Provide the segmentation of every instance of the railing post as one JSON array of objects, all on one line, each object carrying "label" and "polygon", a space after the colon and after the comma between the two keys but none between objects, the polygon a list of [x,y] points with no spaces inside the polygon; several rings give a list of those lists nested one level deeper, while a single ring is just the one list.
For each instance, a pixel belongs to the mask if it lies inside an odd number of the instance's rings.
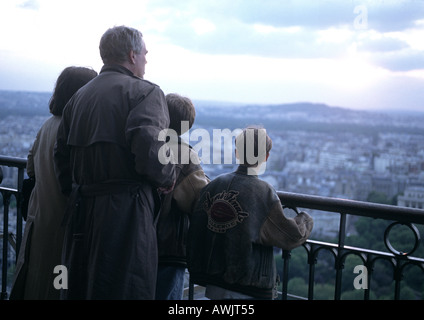
[{"label": "railing post", "polygon": [[341,253],[343,249],[345,244],[346,230],[346,218],[347,218],[345,213],[340,213],[339,233],[338,236],[338,246],[337,251],[335,257],[336,279],[335,286],[335,300],[340,300],[341,296],[341,291],[342,273],[344,266],[343,259]]},{"label": "railing post", "polygon": [[306,247],[308,256],[309,271],[308,288],[308,300],[313,300],[314,292],[315,269],[315,264],[316,266],[317,261],[315,253],[314,246],[306,243]]},{"label": "railing post", "polygon": [[3,239],[2,243],[3,249],[2,260],[3,258],[2,265],[2,285],[0,297],[0,300],[7,300],[7,279],[8,257],[8,233],[9,235],[8,226],[9,209],[11,193],[6,190],[3,194],[3,204],[4,208],[3,225]]},{"label": "railing post", "polygon": [[395,262],[394,271],[395,290],[394,295],[394,300],[400,300],[400,289],[401,281],[403,276],[402,273],[402,269],[400,265],[400,261],[397,261]]},{"label": "railing post", "polygon": [[22,191],[23,185],[24,173],[25,169],[23,168],[19,168],[18,171],[18,184],[17,188],[18,192],[16,200],[17,202],[17,211],[16,232],[16,263],[18,258],[22,239],[23,233],[22,211],[23,199]]},{"label": "railing post", "polygon": [[288,290],[288,282],[289,264],[289,260],[291,256],[291,251],[289,250],[284,250],[282,251],[283,265],[283,270],[282,289],[282,300],[287,300]]},{"label": "railing post", "polygon": [[367,263],[365,265],[368,271],[367,274],[367,288],[365,289],[364,296],[364,300],[369,300],[370,298],[371,283],[371,279],[373,271],[373,269],[371,263],[368,262],[370,260],[368,259],[367,258]]},{"label": "railing post", "polygon": [[346,214],[344,213],[340,213],[339,233],[338,238],[338,246],[339,250],[343,248],[345,244],[346,230]]},{"label": "railing post", "polygon": [[344,266],[343,259],[340,253],[341,253],[339,249],[338,251],[335,260],[336,275],[335,284],[335,294],[334,299],[336,300],[340,300],[341,298],[341,289],[342,277],[342,273]]}]

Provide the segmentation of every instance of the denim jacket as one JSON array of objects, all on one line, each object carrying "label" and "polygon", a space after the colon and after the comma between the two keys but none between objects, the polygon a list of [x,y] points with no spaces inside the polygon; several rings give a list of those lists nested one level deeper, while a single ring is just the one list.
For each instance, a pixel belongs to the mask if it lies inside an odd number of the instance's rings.
[{"label": "denim jacket", "polygon": [[313,226],[313,219],[306,213],[302,212],[294,218],[288,218],[284,215],[281,203],[273,187],[255,175],[248,175],[246,167],[240,165],[235,172],[219,176],[202,189],[200,197],[192,217],[189,231],[188,246],[188,264],[191,280],[195,283],[206,286],[210,284],[241,293],[260,299],[272,299],[273,291],[277,276],[273,250],[273,246],[288,250],[300,246],[309,236]]}]

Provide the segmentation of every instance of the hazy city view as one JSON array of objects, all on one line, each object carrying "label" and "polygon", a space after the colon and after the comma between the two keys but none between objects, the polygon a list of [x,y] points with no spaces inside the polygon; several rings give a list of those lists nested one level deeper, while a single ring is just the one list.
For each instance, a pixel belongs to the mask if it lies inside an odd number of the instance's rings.
[{"label": "hazy city view", "polygon": [[[358,111],[320,104],[304,103],[273,105],[245,104],[205,101],[194,101],[196,108],[196,118],[194,127],[182,137],[199,152],[205,172],[212,179],[220,174],[234,170],[237,166],[234,154],[234,137],[238,130],[249,125],[264,126],[274,143],[264,173],[259,177],[270,183],[276,190],[313,195],[408,206],[422,209],[424,200],[424,112],[378,112]],[[0,91],[0,155],[25,159],[38,131],[48,116],[48,103],[51,93]],[[385,250],[381,240],[373,241],[371,229],[381,229],[384,224],[379,223],[348,220],[348,236],[353,245],[357,245],[358,241],[366,242],[365,247],[376,246],[378,250]],[[314,228],[311,239],[331,239],[337,236],[339,225],[338,215],[309,210],[314,219]],[[331,299],[335,288],[331,284],[332,257],[324,256],[319,265],[316,299]],[[293,278],[289,282],[289,289],[296,294],[306,296],[307,273],[303,270],[302,249],[292,251]],[[417,271],[406,278],[407,287],[402,298],[411,299],[422,299],[422,274]],[[387,289],[391,280],[383,277],[376,285],[371,299],[392,299]],[[17,169],[2,166],[4,178],[1,186],[16,188]],[[348,299],[361,299],[360,292],[349,287],[353,280],[345,280],[344,297]],[[11,204],[8,231],[16,232],[16,205]],[[281,255],[276,251],[277,267],[280,274],[282,269]],[[14,270],[13,263],[8,269],[8,285],[10,286]],[[350,270],[361,261],[347,261],[346,269]],[[8,250],[9,263],[15,260],[15,250]],[[407,239],[411,235],[401,233],[397,236]],[[390,274],[390,269],[382,269],[381,274]]]},{"label": "hazy city view", "polygon": [[[265,170],[260,177],[279,191],[424,209],[424,13],[424,1],[411,0],[293,1],[218,1],[122,0],[118,2],[70,0],[0,0],[2,30],[0,46],[0,155],[25,159],[39,129],[50,116],[48,105],[58,75],[66,66],[87,66],[99,72],[104,64],[99,53],[99,41],[106,30],[113,26],[125,25],[141,30],[148,53],[144,79],[159,85],[165,93],[175,92],[192,98],[196,108],[195,125],[183,137],[199,153],[205,173],[211,178],[235,170],[234,139],[238,130],[250,125],[263,126],[274,142]],[[424,224],[409,225],[402,223],[391,230],[390,242],[402,255],[390,256],[385,236],[392,221],[360,215],[304,209],[314,218],[314,227],[308,243],[291,251],[289,255],[288,292],[302,298],[309,295],[311,278],[314,283],[314,300],[335,299],[335,288],[339,286],[341,299],[364,299],[364,290],[354,289],[355,266],[370,266],[369,299],[393,300],[400,289],[400,299],[424,299]],[[8,223],[7,284],[9,291],[15,268],[16,248],[11,248],[16,230],[16,199],[12,195],[10,205],[3,207],[4,193],[0,197],[0,236]],[[3,177],[0,187],[17,188],[18,169],[0,165]],[[277,271],[283,280],[282,249],[274,248]],[[314,241],[328,243],[328,249],[312,251]],[[346,253],[347,247],[364,249],[360,255]],[[415,244],[421,244],[412,256],[404,255]],[[343,281],[337,284],[336,273],[343,269]],[[5,250],[0,253],[0,265],[4,266]],[[414,237],[408,228],[417,227],[418,236]],[[346,229],[341,228],[343,218],[346,217]],[[295,213],[285,209],[287,215]],[[4,216],[6,207],[10,214]]]},{"label": "hazy city view", "polygon": [[[236,166],[233,141],[236,130],[252,124],[260,125],[266,128],[273,141],[273,147],[265,171],[261,176],[277,190],[314,195],[347,199],[378,202],[397,205],[399,197],[404,196],[406,190],[418,190],[421,201],[402,205],[422,208],[424,189],[424,112],[407,113],[399,111],[391,113],[359,111],[317,104],[305,103],[274,105],[251,105],[219,102],[195,101],[197,113],[194,127],[183,137],[199,152],[205,172],[212,178],[222,173],[232,171]],[[50,93],[0,91],[0,154],[8,156],[26,158],[29,149],[40,127],[49,116],[48,109]],[[338,220],[322,213],[316,213],[314,234],[333,236],[338,228]],[[12,187],[16,182],[16,170],[3,167],[4,180],[2,185]],[[205,150],[203,139],[210,139],[210,150]]]}]

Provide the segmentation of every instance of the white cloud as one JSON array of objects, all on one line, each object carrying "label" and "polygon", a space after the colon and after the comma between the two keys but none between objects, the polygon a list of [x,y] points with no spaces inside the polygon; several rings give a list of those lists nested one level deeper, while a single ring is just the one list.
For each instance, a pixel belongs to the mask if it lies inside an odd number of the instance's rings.
[{"label": "white cloud", "polygon": [[197,35],[201,35],[206,33],[213,32],[215,29],[216,31],[216,26],[211,22],[208,20],[200,18],[196,18],[191,24],[194,29],[194,31]]},{"label": "white cloud", "polygon": [[38,8],[39,10],[39,4],[37,0],[28,0],[23,2],[18,6],[22,8],[37,10]]},{"label": "white cloud", "polygon": [[[100,37],[108,27],[123,24],[137,28],[143,32],[149,52],[145,78],[157,83],[167,91],[178,91],[197,98],[252,102],[282,102],[309,101],[368,108],[373,103],[386,101],[376,96],[384,93],[384,86],[390,88],[392,95],[402,95],[406,90],[397,91],[394,83],[399,84],[399,76],[406,83],[410,80],[413,84],[408,92],[417,91],[424,78],[424,23],[423,16],[424,1],[390,1],[311,1],[301,0],[294,2],[275,0],[193,1],[149,0],[102,0],[32,0],[28,1],[9,0],[0,2],[0,47],[0,89],[39,90],[51,90],[56,76],[68,65],[92,66],[98,72],[102,65],[98,50]],[[363,4],[367,9],[367,29],[360,30],[354,29],[354,7]]]},{"label": "white cloud", "polygon": [[352,40],[354,33],[352,30],[345,28],[335,28],[333,27],[331,28],[317,31],[317,41],[318,43],[322,42],[335,43],[345,44],[347,41]]}]

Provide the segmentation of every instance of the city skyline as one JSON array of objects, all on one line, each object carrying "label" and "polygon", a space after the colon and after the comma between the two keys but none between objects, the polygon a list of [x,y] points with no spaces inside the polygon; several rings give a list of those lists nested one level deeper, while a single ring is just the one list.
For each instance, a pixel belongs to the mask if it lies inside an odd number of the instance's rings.
[{"label": "city skyline", "polygon": [[148,51],[145,78],[161,86],[165,93],[177,92],[195,99],[247,103],[274,103],[313,102],[359,110],[424,110],[424,45],[422,41],[424,34],[424,1],[405,0],[399,1],[298,1],[294,2],[249,0],[245,1],[143,1],[123,0],[119,2],[90,0],[90,1],[13,0],[0,3],[0,25],[4,31],[0,36],[0,90],[40,91],[51,92],[57,77],[64,68],[70,65],[89,66],[99,72],[102,64],[98,51],[99,39],[106,29],[121,24],[137,28],[143,32]]}]

